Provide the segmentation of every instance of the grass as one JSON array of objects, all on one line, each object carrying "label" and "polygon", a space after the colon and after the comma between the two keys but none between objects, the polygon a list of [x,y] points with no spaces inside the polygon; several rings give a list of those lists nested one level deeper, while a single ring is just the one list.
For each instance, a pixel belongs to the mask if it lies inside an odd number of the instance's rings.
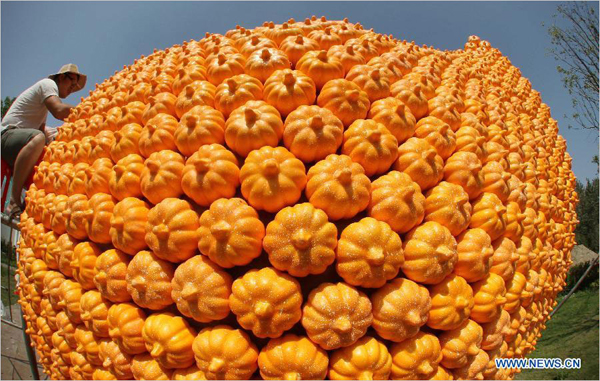
[{"label": "grass", "polygon": [[10,299],[11,304],[15,304],[18,300],[18,296],[14,294],[16,283],[14,277],[15,271],[12,267],[10,270],[10,276],[6,276],[8,275],[7,267],[3,266],[1,268],[1,283],[2,287],[1,294],[1,300],[5,307],[9,306],[8,290],[5,289],[5,287],[8,287],[10,281],[11,296]]},{"label": "grass", "polygon": [[524,370],[515,378],[522,380],[552,379],[599,380],[599,293],[598,286],[576,292],[561,308],[547,324],[547,328],[538,342],[536,350],[527,357],[537,358],[581,358],[582,364],[581,369],[565,370]]}]

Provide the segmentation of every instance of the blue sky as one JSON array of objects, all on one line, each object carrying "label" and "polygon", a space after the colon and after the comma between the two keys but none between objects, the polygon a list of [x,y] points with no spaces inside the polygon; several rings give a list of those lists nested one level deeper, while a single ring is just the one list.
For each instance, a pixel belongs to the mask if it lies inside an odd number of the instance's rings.
[{"label": "blue sky", "polygon": [[[84,90],[69,97],[66,101],[74,104],[98,83],[140,56],[150,54],[154,48],[163,49],[186,40],[202,38],[206,32],[223,33],[239,24],[249,28],[260,25],[265,21],[283,22],[292,17],[298,20],[315,15],[335,19],[348,18],[378,32],[442,49],[455,49],[463,47],[469,35],[476,34],[502,51],[542,95],[542,100],[551,107],[553,117],[558,120],[561,134],[567,140],[568,152],[572,155],[575,175],[582,180],[596,176],[596,167],[590,160],[598,151],[598,134],[593,132],[567,129],[569,123],[562,115],[572,113],[570,98],[556,70],[556,61],[546,53],[551,46],[547,30],[541,23],[552,24],[557,2],[276,2],[1,2],[1,96],[16,96],[36,81],[56,71],[65,63],[74,62],[88,75],[88,84]],[[58,126],[60,122],[49,119],[49,125]],[[597,1],[593,6],[598,10]]]}]

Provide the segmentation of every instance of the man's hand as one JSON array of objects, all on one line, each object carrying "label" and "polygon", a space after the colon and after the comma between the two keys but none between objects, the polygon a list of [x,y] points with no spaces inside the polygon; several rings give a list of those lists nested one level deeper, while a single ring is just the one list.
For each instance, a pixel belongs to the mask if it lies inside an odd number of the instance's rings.
[{"label": "man's hand", "polygon": [[53,127],[45,126],[44,129],[44,133],[46,137],[46,144],[48,144],[53,141],[56,137],[58,130],[58,128],[57,127]]},{"label": "man's hand", "polygon": [[50,112],[56,119],[63,120],[68,117],[70,111],[74,106],[67,104],[62,102],[58,96],[51,96],[45,99],[44,103]]}]

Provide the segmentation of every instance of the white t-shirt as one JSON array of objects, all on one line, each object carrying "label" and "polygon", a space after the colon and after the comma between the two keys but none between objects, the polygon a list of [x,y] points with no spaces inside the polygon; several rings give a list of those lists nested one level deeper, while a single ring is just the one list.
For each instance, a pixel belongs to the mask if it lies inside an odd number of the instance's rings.
[{"label": "white t-shirt", "polygon": [[52,79],[46,78],[39,81],[19,95],[11,106],[9,110],[2,120],[2,131],[8,126],[13,126],[17,128],[21,128],[40,129],[41,124],[46,122],[48,110],[44,102],[47,98],[54,95],[59,97],[58,86]]}]

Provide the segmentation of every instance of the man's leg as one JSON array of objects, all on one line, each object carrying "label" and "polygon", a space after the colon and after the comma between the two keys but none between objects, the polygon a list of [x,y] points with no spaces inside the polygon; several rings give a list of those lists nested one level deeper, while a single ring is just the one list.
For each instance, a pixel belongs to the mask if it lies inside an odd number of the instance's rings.
[{"label": "man's leg", "polygon": [[7,209],[7,213],[10,214],[14,207],[24,208],[21,202],[21,195],[25,181],[26,181],[43,151],[46,139],[44,134],[40,131],[22,148],[18,154],[13,168],[13,172],[11,197]]}]

